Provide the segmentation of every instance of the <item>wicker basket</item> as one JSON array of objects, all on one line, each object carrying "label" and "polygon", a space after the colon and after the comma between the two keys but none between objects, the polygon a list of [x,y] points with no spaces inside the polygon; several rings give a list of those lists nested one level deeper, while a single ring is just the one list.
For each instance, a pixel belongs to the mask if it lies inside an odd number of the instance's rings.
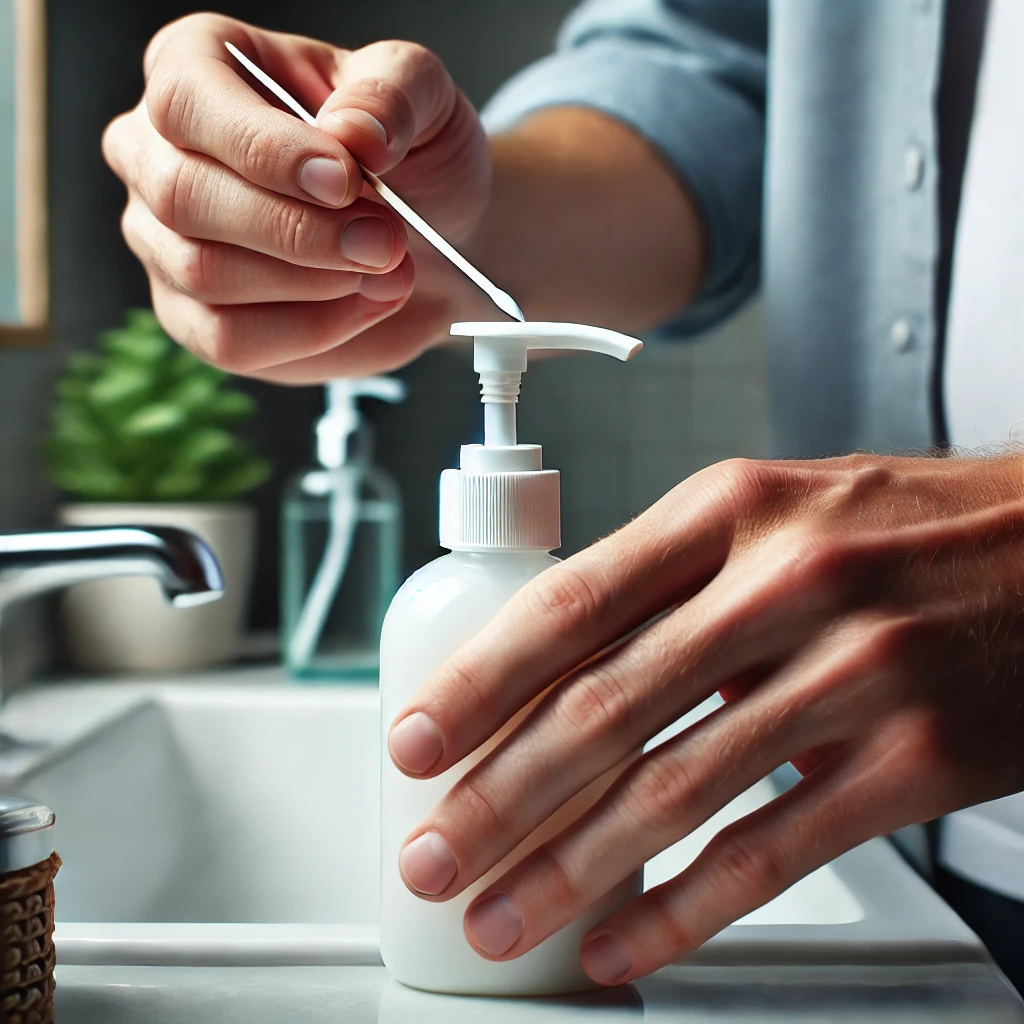
[{"label": "wicker basket", "polygon": [[48,859],[25,869],[12,871],[0,877],[0,1020],[5,1024],[52,1024],[54,1017],[54,975],[55,953],[53,939],[54,915],[54,879],[62,862],[55,851]]}]

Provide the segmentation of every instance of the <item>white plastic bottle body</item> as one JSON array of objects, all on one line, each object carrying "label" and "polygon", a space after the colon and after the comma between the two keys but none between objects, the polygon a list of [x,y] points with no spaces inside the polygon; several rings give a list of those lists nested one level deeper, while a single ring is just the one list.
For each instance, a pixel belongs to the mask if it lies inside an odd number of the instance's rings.
[{"label": "white plastic bottle body", "polygon": [[443,903],[428,902],[410,892],[400,877],[398,859],[402,842],[460,777],[487,751],[489,744],[433,780],[410,779],[397,770],[388,757],[386,739],[392,720],[423,684],[430,673],[482,628],[520,587],[558,560],[545,552],[453,553],[431,562],[408,579],[393,600],[382,630],[380,689],[382,742],[381,789],[381,952],[385,965],[396,979],[415,988],[450,993],[488,995],[544,995],[579,991],[593,986],[580,965],[579,952],[583,937],[596,923],[636,896],[641,888],[641,874],[627,878],[576,920],[519,958],[498,964],[484,959],[468,944],[463,928],[464,911],[475,896],[525,854],[572,821],[604,791],[612,777],[599,780],[537,830],[481,880],[456,897]]}]

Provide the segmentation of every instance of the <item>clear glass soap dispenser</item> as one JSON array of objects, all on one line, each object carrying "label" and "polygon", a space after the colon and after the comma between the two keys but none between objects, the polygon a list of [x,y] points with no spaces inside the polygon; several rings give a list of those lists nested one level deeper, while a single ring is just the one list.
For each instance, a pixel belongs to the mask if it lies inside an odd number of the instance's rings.
[{"label": "clear glass soap dispenser", "polygon": [[373,680],[378,675],[380,633],[386,610],[400,582],[401,554],[401,503],[397,484],[387,472],[373,463],[373,434],[358,409],[358,398],[371,397],[397,404],[406,394],[404,383],[388,377],[335,380],[326,384],[326,410],[316,426],[318,466],[299,473],[286,488],[282,519],[282,643],[284,660],[290,675],[303,680]]}]

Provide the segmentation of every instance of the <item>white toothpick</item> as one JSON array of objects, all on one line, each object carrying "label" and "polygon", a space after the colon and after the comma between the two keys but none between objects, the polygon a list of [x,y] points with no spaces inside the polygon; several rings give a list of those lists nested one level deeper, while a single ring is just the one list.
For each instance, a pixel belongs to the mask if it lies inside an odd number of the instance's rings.
[{"label": "white toothpick", "polygon": [[[385,202],[492,299],[503,312],[522,323],[526,320],[517,303],[509,294],[499,288],[467,260],[447,241],[374,173],[362,167],[362,172],[366,179]],[[290,94],[229,42],[225,42],[226,48],[247,70],[283,103],[309,125],[317,127],[316,119]]]}]

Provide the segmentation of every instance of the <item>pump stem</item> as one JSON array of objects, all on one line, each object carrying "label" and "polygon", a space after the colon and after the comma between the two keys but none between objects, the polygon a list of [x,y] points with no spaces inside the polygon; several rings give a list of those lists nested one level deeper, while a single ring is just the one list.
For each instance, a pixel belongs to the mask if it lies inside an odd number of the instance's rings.
[{"label": "pump stem", "polygon": [[481,389],[481,400],[484,405],[484,447],[503,447],[517,445],[516,410],[521,384],[521,370],[506,371],[482,370],[479,374]]},{"label": "pump stem", "polygon": [[508,404],[486,403],[484,407],[484,443],[486,447],[510,447],[517,445],[516,408],[515,404]]}]

